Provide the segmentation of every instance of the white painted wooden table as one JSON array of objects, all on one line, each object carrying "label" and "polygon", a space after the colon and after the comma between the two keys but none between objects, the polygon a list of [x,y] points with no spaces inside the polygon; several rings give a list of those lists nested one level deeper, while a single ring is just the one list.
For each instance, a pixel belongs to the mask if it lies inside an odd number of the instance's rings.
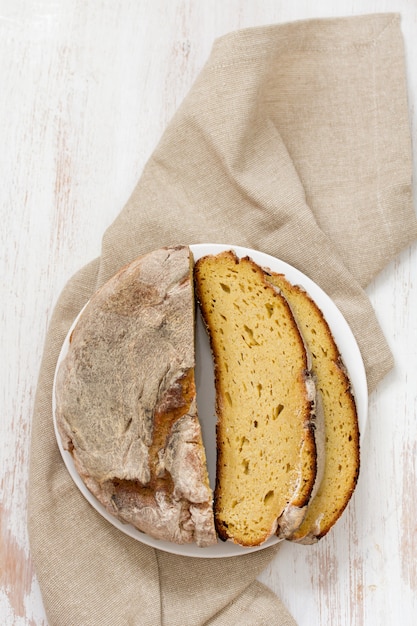
[{"label": "white painted wooden table", "polygon": [[[101,235],[123,206],[161,134],[207,58],[215,37],[242,27],[314,17],[389,11],[400,11],[406,47],[410,110],[414,147],[417,152],[417,4],[415,0],[297,0],[290,2],[275,0],[170,0],[0,0],[0,143],[1,253],[0,564],[0,626],[47,625],[41,597],[31,562],[26,526],[27,478],[33,402],[45,334],[54,303],[69,276],[100,253]],[[369,424],[363,448],[363,462],[359,485],[347,512],[331,533],[315,547],[284,545],[273,563],[260,578],[279,595],[300,625],[412,626],[417,623],[417,246],[411,247],[386,269],[368,290],[394,354],[397,365],[370,400]]]}]

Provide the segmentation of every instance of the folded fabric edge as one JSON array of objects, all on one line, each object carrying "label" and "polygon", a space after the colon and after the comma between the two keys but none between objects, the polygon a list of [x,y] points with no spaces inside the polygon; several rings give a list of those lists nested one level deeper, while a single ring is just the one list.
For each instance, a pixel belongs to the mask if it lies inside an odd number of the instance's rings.
[{"label": "folded fabric edge", "polygon": [[342,49],[355,49],[374,45],[383,32],[392,25],[400,23],[401,15],[397,12],[352,15],[350,16],[311,18],[287,22],[242,28],[220,36],[213,43],[212,52],[205,68],[213,68],[227,65],[242,61],[246,62],[251,56],[260,54],[269,55],[272,47],[281,44],[285,46],[285,40],[291,36],[293,30],[303,31],[303,42],[298,46],[299,51]]}]

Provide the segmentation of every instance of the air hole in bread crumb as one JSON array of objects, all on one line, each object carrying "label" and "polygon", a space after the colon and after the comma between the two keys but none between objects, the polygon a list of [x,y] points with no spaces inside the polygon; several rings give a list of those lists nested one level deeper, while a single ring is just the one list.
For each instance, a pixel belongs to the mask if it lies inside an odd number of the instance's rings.
[{"label": "air hole in bread crumb", "polygon": [[264,497],[264,504],[267,505],[269,501],[273,498],[274,494],[274,490],[269,490]]},{"label": "air hole in bread crumb", "polygon": [[231,289],[230,290],[230,286],[229,286],[224,283],[220,283],[221,288],[227,293],[230,293]]},{"label": "air hole in bread crumb", "polygon": [[246,325],[243,326],[245,332],[248,336],[248,338],[246,338],[243,334],[242,337],[243,339],[248,346],[249,347],[251,347],[259,344],[254,337],[254,330]]},{"label": "air hole in bread crumb", "polygon": [[229,405],[232,406],[233,404],[232,399],[230,393],[226,391],[225,393],[225,397]]},{"label": "air hole in bread crumb", "polygon": [[245,444],[249,444],[249,440],[244,436],[243,436],[240,441],[239,452],[242,452],[243,447]]},{"label": "air hole in bread crumb", "polygon": [[270,303],[266,303],[265,305],[267,312],[269,318],[272,317],[274,309],[273,305]]},{"label": "air hole in bread crumb", "polygon": [[272,418],[273,420],[277,419],[280,414],[283,410],[285,405],[279,404],[273,410],[272,414]]}]

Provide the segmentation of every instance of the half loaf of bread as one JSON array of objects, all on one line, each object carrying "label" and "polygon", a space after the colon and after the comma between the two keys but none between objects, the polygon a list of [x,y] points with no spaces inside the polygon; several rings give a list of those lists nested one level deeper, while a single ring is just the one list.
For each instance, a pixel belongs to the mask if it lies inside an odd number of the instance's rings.
[{"label": "half loaf of bread", "polygon": [[260,545],[275,533],[282,538],[292,535],[302,522],[316,477],[316,453],[313,424],[314,385],[309,375],[306,351],[298,329],[286,300],[268,282],[262,269],[249,258],[240,259],[231,251],[203,257],[196,262],[194,273],[196,295],[209,336],[214,359],[216,392],[217,432],[217,469],[215,495],[215,521],[219,537],[246,546]]},{"label": "half loaf of bread", "polygon": [[58,371],[56,381],[56,420],[64,447],[71,452],[77,470],[87,487],[111,514],[153,537],[178,543],[196,542],[200,547],[217,543],[214,525],[212,495],[209,483],[201,430],[197,415],[194,375],[195,352],[194,335],[194,298],[190,248],[182,246],[157,250],[139,258],[122,269],[91,298],[71,335],[68,352]]},{"label": "half loaf of bread", "polygon": [[323,412],[325,436],[324,470],[318,491],[309,504],[307,513],[300,527],[293,532],[290,539],[302,543],[311,544],[323,537],[340,517],[353,493],[357,482],[359,471],[359,433],[357,413],[350,382],[340,354],[329,327],[320,309],[303,288],[291,284],[283,275],[271,274],[267,279],[280,290],[289,303],[312,358],[312,370]]}]

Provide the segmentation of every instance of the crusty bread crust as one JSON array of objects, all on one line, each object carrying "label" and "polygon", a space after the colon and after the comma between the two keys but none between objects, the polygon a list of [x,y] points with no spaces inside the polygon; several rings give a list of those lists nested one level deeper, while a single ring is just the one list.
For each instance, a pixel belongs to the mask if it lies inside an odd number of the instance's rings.
[{"label": "crusty bread crust", "polygon": [[94,295],[83,312],[71,336],[68,353],[59,369],[56,382],[57,425],[65,448],[71,452],[76,468],[86,485],[111,514],[155,538],[181,543],[196,542],[200,547],[217,543],[204,447],[196,409],[194,325],[194,301],[191,252],[188,247],[180,246],[155,251],[143,256],[121,270]]},{"label": "crusty bread crust", "polygon": [[304,289],[297,285],[293,285],[282,275],[272,273],[267,279],[281,290],[291,307],[307,346],[312,356],[312,369],[323,410],[325,435],[324,468],[323,476],[317,492],[311,501],[302,524],[289,538],[293,541],[308,544],[314,543],[324,536],[341,516],[352,495],[358,480],[360,462],[358,418],[350,381],[339,351],[327,322],[318,306]]},{"label": "crusty bread crust", "polygon": [[197,261],[194,270],[196,295],[209,336],[214,360],[215,371],[217,426],[217,466],[215,496],[215,517],[217,532],[222,540],[229,539],[243,546],[259,546],[275,533],[281,538],[289,536],[301,524],[316,477],[316,453],[313,422],[314,386],[309,375],[305,347],[287,302],[266,280],[263,270],[249,258],[240,259],[230,250],[214,256],[207,256]]}]

